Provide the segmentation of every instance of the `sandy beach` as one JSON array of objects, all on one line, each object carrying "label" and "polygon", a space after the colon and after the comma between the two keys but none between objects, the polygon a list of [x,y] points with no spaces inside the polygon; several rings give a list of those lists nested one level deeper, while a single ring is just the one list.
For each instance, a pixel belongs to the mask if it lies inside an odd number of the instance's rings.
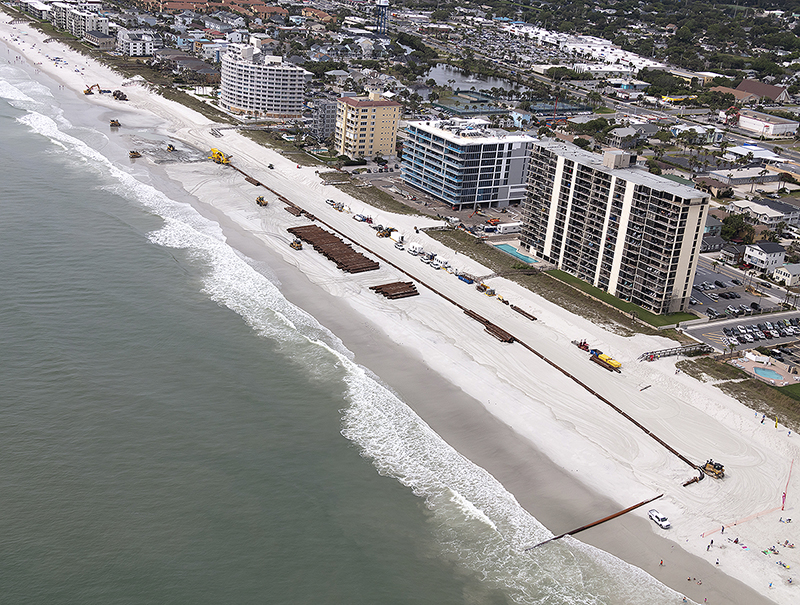
[{"label": "sandy beach", "polygon": [[[421,217],[398,216],[376,210],[334,188],[324,186],[313,168],[304,168],[228,129],[222,138],[212,137],[210,120],[135,85],[124,87],[131,101],[123,108],[107,95],[94,95],[81,101],[105,108],[123,122],[122,135],[175,141],[196,151],[218,147],[233,155],[236,166],[310,212],[354,242],[360,242],[412,276],[519,337],[545,357],[578,378],[697,464],[711,457],[724,462],[728,475],[721,482],[709,478],[684,488],[681,484],[698,473],[584,388],[518,344],[501,344],[450,302],[423,286],[419,297],[391,301],[375,295],[368,287],[408,278],[387,262],[377,271],[348,276],[308,247],[298,253],[290,248],[287,227],[309,224],[309,219],[292,217],[272,194],[245,182],[240,172],[208,162],[154,163],[146,152],[135,168],[188,193],[185,200],[219,224],[228,244],[256,262],[266,261],[278,275],[284,295],[332,330],[355,355],[355,361],[373,371],[459,452],[492,474],[556,535],[662,493],[656,507],[670,518],[673,529],[662,531],[647,519],[647,507],[579,535],[579,539],[622,558],[697,602],[716,603],[794,603],[798,587],[787,582],[792,573],[775,562],[800,565],[800,549],[780,549],[782,542],[800,543],[799,523],[781,523],[797,511],[798,478],[789,472],[798,452],[797,437],[720,392],[712,385],[675,372],[674,359],[648,363],[636,361],[641,352],[673,346],[669,339],[640,335],[626,338],[569,313],[500,277],[488,283],[508,300],[536,316],[537,322],[528,320],[443,271],[432,270],[352,218],[353,212],[366,214],[448,259],[453,267],[479,275],[491,272],[413,229],[437,223]],[[72,51],[42,41],[44,36],[23,26],[11,26],[3,14],[0,39],[18,55],[80,97],[87,82],[117,89],[124,78]],[[569,343],[585,338],[623,363],[623,373],[610,373],[589,362],[585,353]],[[324,202],[327,197],[343,202],[351,212],[339,213]],[[43,57],[55,51],[69,62],[67,68]],[[254,204],[255,195],[264,195],[271,202],[265,209]],[[782,492],[787,491],[785,510],[780,510]],[[780,555],[761,552],[777,545]]]}]

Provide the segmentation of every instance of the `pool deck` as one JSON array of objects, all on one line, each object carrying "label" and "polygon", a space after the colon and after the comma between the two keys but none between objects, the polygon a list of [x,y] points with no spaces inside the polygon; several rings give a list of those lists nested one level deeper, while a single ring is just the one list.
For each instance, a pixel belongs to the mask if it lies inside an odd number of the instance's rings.
[{"label": "pool deck", "polygon": [[[784,386],[796,382],[800,382],[800,375],[790,373],[789,368],[786,364],[770,359],[770,362],[766,364],[754,361],[745,357],[741,357],[730,361],[728,363],[738,368],[743,370],[750,375],[768,384],[779,387]],[[767,368],[781,375],[781,379],[771,379],[760,376],[754,372],[754,368]]]}]

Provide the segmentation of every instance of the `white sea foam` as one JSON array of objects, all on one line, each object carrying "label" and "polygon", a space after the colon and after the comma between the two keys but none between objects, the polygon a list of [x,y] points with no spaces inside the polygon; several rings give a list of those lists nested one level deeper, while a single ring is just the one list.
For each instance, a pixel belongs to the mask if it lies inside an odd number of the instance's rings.
[{"label": "white sea foam", "polygon": [[202,262],[204,290],[211,299],[241,315],[256,330],[279,345],[309,372],[325,377],[342,376],[346,389],[347,406],[343,413],[343,435],[357,444],[382,475],[391,476],[423,498],[432,513],[431,521],[439,549],[437,555],[444,556],[482,580],[481,586],[503,591],[515,603],[678,603],[676,594],[644,572],[614,557],[572,540],[527,553],[524,547],[550,537],[550,532],[531,516],[495,478],[454,450],[369,371],[355,363],[340,341],[303,310],[287,302],[275,285],[226,244],[220,228],[185,204],[176,203],[155,188],[141,182],[78,139],[59,130],[57,121],[33,110],[19,121],[86,161],[86,166],[99,171],[113,183],[110,188],[164,219],[163,227],[149,235],[151,242],[162,246],[183,249],[192,257]]}]

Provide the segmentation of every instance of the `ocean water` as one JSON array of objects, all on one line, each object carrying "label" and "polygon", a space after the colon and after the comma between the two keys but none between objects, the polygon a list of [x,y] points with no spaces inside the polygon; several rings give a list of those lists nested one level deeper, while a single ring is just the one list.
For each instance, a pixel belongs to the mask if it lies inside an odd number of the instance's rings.
[{"label": "ocean water", "polygon": [[[268,267],[248,261],[227,245],[218,226],[193,211],[184,193],[173,191],[148,172],[147,163],[128,161],[126,141],[108,131],[108,115],[23,64],[0,64],[0,123],[2,127],[0,198],[0,486],[0,592],[7,603],[220,603],[653,604],[682,602],[678,595],[642,571],[572,539],[527,553],[523,548],[552,535],[494,479],[454,451],[370,372],[356,364],[336,336],[284,298]],[[158,138],[143,127],[135,136]]]}]

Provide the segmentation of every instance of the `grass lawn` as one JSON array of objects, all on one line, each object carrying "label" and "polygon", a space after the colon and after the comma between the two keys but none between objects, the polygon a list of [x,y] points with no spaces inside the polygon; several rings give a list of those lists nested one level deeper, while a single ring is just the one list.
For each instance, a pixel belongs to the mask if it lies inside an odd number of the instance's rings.
[{"label": "grass lawn", "polygon": [[685,373],[703,382],[711,380],[720,381],[714,386],[760,414],[764,414],[774,422],[776,415],[780,422],[795,431],[800,430],[800,384],[795,383],[784,387],[773,387],[726,363],[707,357],[697,359],[680,361],[675,365]]},{"label": "grass lawn", "polygon": [[557,279],[563,281],[584,292],[609,304],[625,313],[633,315],[655,327],[670,325],[685,321],[697,319],[697,315],[686,313],[678,313],[663,315],[654,314],[632,303],[624,301],[583,281],[576,277],[559,270],[552,270],[547,272]]}]

